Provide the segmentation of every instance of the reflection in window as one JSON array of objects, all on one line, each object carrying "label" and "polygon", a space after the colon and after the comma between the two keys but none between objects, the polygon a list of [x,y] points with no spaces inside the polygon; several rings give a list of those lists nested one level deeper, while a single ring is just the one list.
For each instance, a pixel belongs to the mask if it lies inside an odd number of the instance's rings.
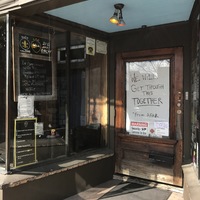
[{"label": "reflection in window", "polygon": [[16,110],[13,110],[13,125],[12,141],[11,162],[14,163],[12,167],[16,168],[48,160],[54,160],[61,157],[70,156],[79,152],[86,151],[106,146],[107,142],[107,69],[107,55],[98,53],[93,56],[89,56],[85,54],[86,37],[72,32],[68,42],[67,32],[58,30],[50,31],[48,27],[40,29],[37,25],[24,24],[26,22],[19,22],[13,29],[14,47],[14,76],[15,74],[13,106],[16,106]]},{"label": "reflection in window", "polygon": [[6,106],[5,101],[5,97],[6,79],[6,74],[5,76],[6,70],[6,21],[5,16],[1,16],[3,17],[0,17],[0,83],[1,87],[0,94],[0,111],[1,115],[0,126],[0,168],[3,167],[5,167],[5,159],[6,161],[5,154],[5,117],[4,119],[5,114],[5,110]]}]

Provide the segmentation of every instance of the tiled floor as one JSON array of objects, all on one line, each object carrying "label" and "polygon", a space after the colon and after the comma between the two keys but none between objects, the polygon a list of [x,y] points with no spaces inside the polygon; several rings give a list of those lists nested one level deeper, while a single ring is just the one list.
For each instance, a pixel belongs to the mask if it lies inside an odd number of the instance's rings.
[{"label": "tiled floor", "polygon": [[173,192],[169,198],[168,200],[183,200],[183,193],[177,192]]},{"label": "tiled floor", "polygon": [[[106,194],[113,189],[120,183],[123,181],[127,181],[136,183],[143,184],[161,189],[162,190],[169,191],[172,193],[171,194],[168,199],[169,200],[183,200],[183,189],[181,188],[163,184],[160,184],[153,182],[146,181],[138,179],[123,177],[115,176],[113,179],[113,180],[108,181],[94,188],[89,189],[85,191],[71,197],[64,199],[67,200],[97,200],[101,198],[102,196]],[[126,197],[122,195],[120,195],[120,198],[121,200],[135,199],[131,193],[130,193],[128,197],[126,194]],[[113,198],[119,199],[119,197],[114,197],[110,198],[106,198],[105,200],[108,199],[115,199]],[[154,199],[149,199],[152,200],[156,200]],[[138,200],[141,199],[139,198],[138,198]],[[148,198],[149,197],[145,198],[148,199]],[[155,199],[158,200],[160,199]]]}]

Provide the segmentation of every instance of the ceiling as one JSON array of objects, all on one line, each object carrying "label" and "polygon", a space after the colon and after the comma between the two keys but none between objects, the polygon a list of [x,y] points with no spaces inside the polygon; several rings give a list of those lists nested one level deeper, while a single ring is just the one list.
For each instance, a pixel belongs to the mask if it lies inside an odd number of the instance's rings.
[{"label": "ceiling", "polygon": [[[127,30],[140,28],[144,25],[150,27],[148,26],[153,26],[177,22],[186,21],[189,19],[195,0],[120,0],[89,0],[59,8],[48,11],[45,13],[64,19],[81,24],[85,25],[89,27],[109,33]],[[119,27],[109,22],[109,18],[113,15],[114,11],[114,4],[123,2],[124,6],[122,11],[124,20],[126,22],[126,26],[122,27]]]}]

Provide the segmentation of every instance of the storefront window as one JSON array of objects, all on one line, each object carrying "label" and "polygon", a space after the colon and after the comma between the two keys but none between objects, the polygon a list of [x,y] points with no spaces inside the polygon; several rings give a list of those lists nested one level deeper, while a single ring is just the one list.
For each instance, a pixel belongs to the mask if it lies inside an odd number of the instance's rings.
[{"label": "storefront window", "polygon": [[[81,152],[106,146],[107,142],[107,52],[102,49],[102,45],[107,48],[106,42],[86,37],[85,35],[72,32],[69,30],[58,30],[56,27],[42,26],[29,23],[15,21],[12,34],[13,42],[12,52],[13,64],[13,104],[16,108],[13,112],[13,122],[12,149],[12,167],[16,168],[38,163],[44,161],[70,156]],[[101,47],[98,52],[90,50],[96,45],[97,41]]]}]

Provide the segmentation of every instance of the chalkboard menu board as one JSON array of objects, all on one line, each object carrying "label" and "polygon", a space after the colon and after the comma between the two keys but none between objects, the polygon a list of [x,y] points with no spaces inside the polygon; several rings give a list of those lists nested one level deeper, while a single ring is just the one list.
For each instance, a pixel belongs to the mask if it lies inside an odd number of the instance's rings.
[{"label": "chalkboard menu board", "polygon": [[33,96],[42,95],[52,95],[52,70],[51,61],[43,60],[28,58],[20,57],[19,65],[20,69],[20,94],[23,95],[35,95]]},{"label": "chalkboard menu board", "polygon": [[36,161],[36,139],[35,128],[35,124],[37,120],[36,118],[28,118],[26,119],[15,119],[15,125],[14,144],[14,167],[19,167],[35,163]]},{"label": "chalkboard menu board", "polygon": [[41,31],[38,31],[16,27],[13,32],[14,44],[12,50],[14,54],[13,71],[14,91],[14,101],[18,101],[18,95],[30,96],[34,96],[34,101],[39,101],[56,100],[57,96],[56,77],[56,53],[54,49],[55,41],[54,35],[50,33],[45,33]]}]

